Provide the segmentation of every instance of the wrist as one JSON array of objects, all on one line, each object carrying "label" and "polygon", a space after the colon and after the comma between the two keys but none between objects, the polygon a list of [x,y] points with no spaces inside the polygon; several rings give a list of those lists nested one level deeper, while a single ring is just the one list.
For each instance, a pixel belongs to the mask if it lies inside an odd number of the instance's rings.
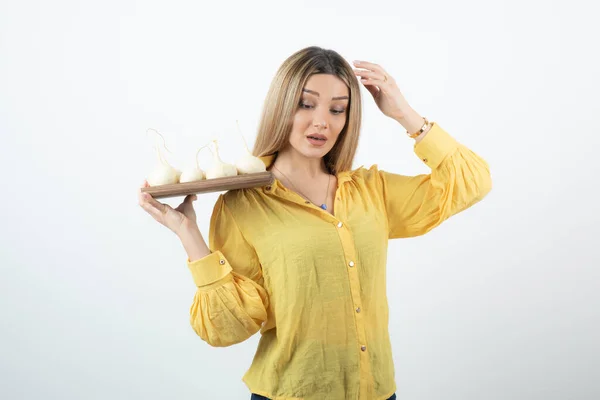
[{"label": "wrist", "polygon": [[211,254],[211,252],[196,224],[190,224],[182,227],[177,234],[188,256],[188,259],[192,262],[203,258]]},{"label": "wrist", "polygon": [[401,117],[395,118],[395,120],[401,124],[408,132],[412,133],[418,131],[422,127],[423,123],[423,118],[420,114],[410,107],[409,107],[402,113]]},{"label": "wrist", "polygon": [[188,221],[181,224],[178,230],[174,231],[174,232],[180,239],[185,236],[185,237],[196,236],[200,233],[199,227],[194,223],[192,223]]}]

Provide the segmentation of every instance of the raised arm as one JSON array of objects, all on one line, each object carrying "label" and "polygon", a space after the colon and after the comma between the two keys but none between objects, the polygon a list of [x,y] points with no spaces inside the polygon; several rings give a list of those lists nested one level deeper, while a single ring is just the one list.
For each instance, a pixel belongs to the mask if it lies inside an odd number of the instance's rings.
[{"label": "raised arm", "polygon": [[414,176],[406,176],[383,171],[376,171],[378,183],[384,200],[388,221],[390,239],[422,235],[440,224],[445,220],[478,202],[490,192],[492,184],[489,167],[486,161],[465,146],[459,143],[441,128],[434,123],[429,131],[415,146],[415,152],[424,163],[431,168],[431,173]]}]

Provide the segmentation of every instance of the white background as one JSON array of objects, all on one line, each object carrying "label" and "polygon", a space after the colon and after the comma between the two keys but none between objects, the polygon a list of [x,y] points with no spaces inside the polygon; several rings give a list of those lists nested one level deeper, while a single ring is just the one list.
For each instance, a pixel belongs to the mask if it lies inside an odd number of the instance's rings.
[{"label": "white background", "polygon": [[[600,273],[598,198],[599,93],[598,26],[593,11],[582,1],[429,1],[407,2],[357,1],[281,2],[269,1],[204,3],[193,1],[2,1],[0,7],[0,173],[2,185],[0,203],[0,398],[13,399],[248,399],[251,395],[241,380],[253,357],[259,335],[231,348],[212,348],[198,338],[189,325],[189,310],[195,291],[180,241],[137,206],[137,189],[157,161],[145,129],[156,128],[166,137],[170,163],[181,167],[191,160],[197,148],[216,136],[221,142],[222,158],[231,163],[244,151],[234,124],[237,118],[251,147],[266,91],[279,65],[292,53],[310,44],[335,49],[349,61],[360,59],[380,63],[397,81],[410,104],[490,162],[494,189],[483,201],[423,237],[390,242],[389,258],[390,331],[393,344],[399,400],[600,399],[599,289]],[[416,155],[402,127],[379,112],[368,92],[364,90],[364,124],[355,166],[378,164],[381,169],[406,174],[429,172]],[[204,238],[217,194],[207,194],[194,203]],[[211,165],[206,152],[200,166]],[[167,200],[174,207],[182,199]]]}]

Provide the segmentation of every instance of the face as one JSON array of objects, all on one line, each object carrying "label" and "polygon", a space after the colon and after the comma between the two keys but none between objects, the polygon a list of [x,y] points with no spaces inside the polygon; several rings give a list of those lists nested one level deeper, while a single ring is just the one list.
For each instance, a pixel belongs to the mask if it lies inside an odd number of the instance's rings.
[{"label": "face", "polygon": [[315,74],[309,78],[303,90],[300,102],[294,117],[293,126],[289,140],[290,150],[298,152],[308,158],[323,158],[334,146],[340,133],[344,128],[347,116],[349,101],[349,89],[343,81],[334,75],[326,74]]}]

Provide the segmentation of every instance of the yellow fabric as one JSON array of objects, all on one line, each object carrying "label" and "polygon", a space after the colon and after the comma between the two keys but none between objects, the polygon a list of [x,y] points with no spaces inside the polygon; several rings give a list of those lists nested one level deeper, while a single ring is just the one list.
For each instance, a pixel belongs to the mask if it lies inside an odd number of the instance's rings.
[{"label": "yellow fabric", "polygon": [[[307,400],[340,399],[383,400],[390,397],[396,390],[390,339],[388,332],[388,306],[386,292],[386,270],[388,239],[421,236],[451,216],[480,201],[491,189],[490,171],[486,162],[435,124],[414,150],[421,160],[432,169],[432,173],[409,177],[380,170],[376,166],[337,173],[338,183],[333,215],[311,204],[277,180],[270,186],[230,191],[218,197],[210,223],[209,244],[212,254],[194,262],[186,260],[198,289],[190,311],[192,327],[201,338],[212,346],[228,346],[244,341],[260,330],[261,336],[255,357],[243,380],[251,391],[275,400],[303,399]],[[262,157],[267,166],[273,161],[273,156]]]}]

